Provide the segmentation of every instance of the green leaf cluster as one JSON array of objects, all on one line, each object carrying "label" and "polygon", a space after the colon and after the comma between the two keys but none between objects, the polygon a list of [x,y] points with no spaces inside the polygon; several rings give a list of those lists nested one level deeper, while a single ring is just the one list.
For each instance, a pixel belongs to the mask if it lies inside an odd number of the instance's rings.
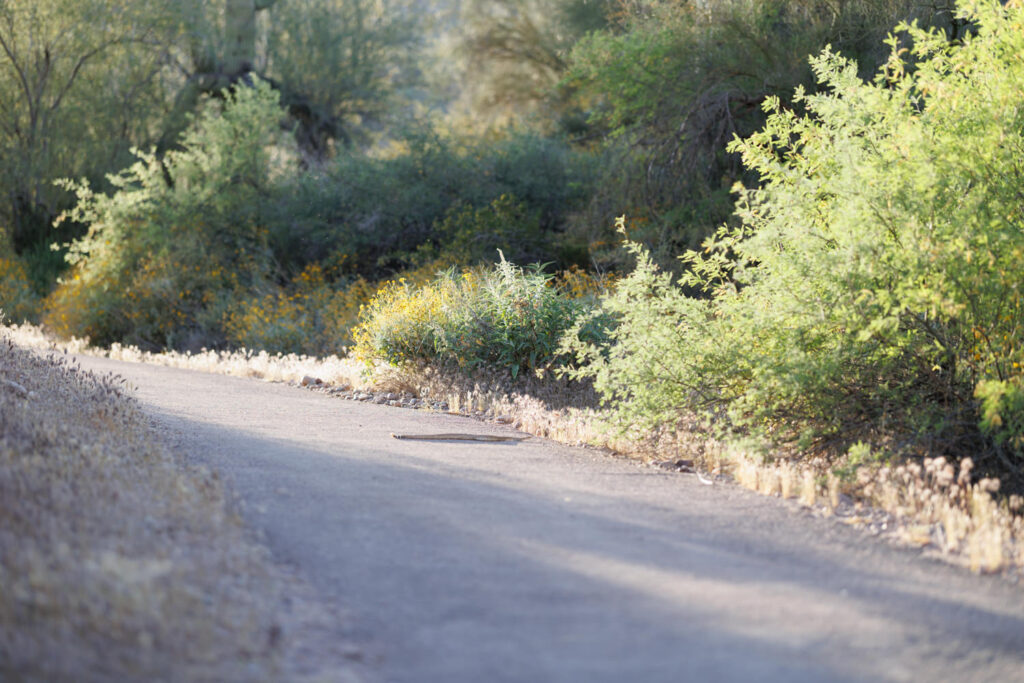
[{"label": "green leaf cluster", "polygon": [[[799,113],[772,96],[766,102],[767,123],[761,131],[730,146],[762,181],[754,190],[738,187],[737,228],[727,228],[682,258],[688,270],[678,282],[658,270],[643,247],[631,245],[640,263],[604,305],[620,321],[609,352],[570,343],[589,364],[585,370],[624,419],[662,425],[688,410],[701,411],[726,429],[758,434],[772,443],[840,450],[861,439],[895,450],[926,448],[963,453],[981,449],[1021,465],[1023,412],[1022,370],[1024,219],[1021,200],[1024,156],[1024,11],[1018,3],[966,2],[957,15],[975,30],[952,45],[946,34],[903,24],[889,41],[891,55],[873,82],[862,81],[855,64],[828,49],[810,62],[820,84],[818,94],[796,91]],[[680,285],[705,290],[706,298],[687,297]]]}]

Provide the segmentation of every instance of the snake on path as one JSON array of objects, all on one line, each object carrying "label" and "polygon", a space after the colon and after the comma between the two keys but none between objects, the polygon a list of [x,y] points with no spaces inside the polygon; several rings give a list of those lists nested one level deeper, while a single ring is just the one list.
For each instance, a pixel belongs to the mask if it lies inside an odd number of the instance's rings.
[{"label": "snake on path", "polygon": [[512,436],[487,435],[463,433],[417,434],[398,434],[392,433],[391,436],[396,439],[403,440],[429,440],[446,441],[453,440],[495,442],[512,441],[517,442],[527,440],[529,436],[520,437]]}]

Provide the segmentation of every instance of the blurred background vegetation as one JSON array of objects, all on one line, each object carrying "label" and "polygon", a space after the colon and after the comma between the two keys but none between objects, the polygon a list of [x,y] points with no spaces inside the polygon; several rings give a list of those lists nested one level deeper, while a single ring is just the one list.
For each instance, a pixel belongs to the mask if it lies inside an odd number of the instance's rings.
[{"label": "blurred background vegetation", "polygon": [[[411,269],[494,263],[499,247],[513,263],[545,262],[554,270],[575,266],[603,273],[628,266],[612,227],[616,215],[629,215],[631,237],[647,245],[661,265],[675,268],[675,257],[731,218],[733,181],[756,182],[725,147],[734,134],[747,135],[764,123],[760,103],[771,94],[790,100],[795,85],[815,86],[806,59],[828,43],[872,74],[887,54],[881,40],[899,20],[912,19],[962,32],[947,5],[906,0],[851,0],[832,4],[799,0],[250,0],[186,1],[14,0],[0,4],[0,243],[4,265],[0,284],[8,315],[49,320],[63,333],[91,334],[97,342],[129,339],[152,347],[240,344],[228,333],[231,303],[280,297],[300,286],[314,265],[327,288],[339,290],[358,280],[378,283]],[[136,280],[145,259],[179,257],[233,240],[234,223],[260,233],[260,264],[217,310],[163,324],[162,332],[131,330],[118,303],[125,280],[77,301],[69,264],[67,250],[88,231],[117,230],[117,245],[92,238],[74,248],[78,264],[111,249],[139,251],[138,259],[120,259]],[[217,226],[208,225],[210,206],[197,199],[176,206],[174,153],[189,145],[217,156],[251,133],[261,156],[257,184],[214,173],[187,181],[193,193],[219,202]],[[140,200],[140,178],[112,179],[150,152],[167,186],[162,195],[177,224],[126,212],[99,222],[76,208],[81,194],[59,179],[82,181],[78,190]],[[229,92],[269,83],[283,136],[240,120],[234,133],[203,128],[203,113],[230,106]],[[210,300],[224,295],[221,283],[190,282]],[[67,318],[69,311],[88,307],[91,312]]]}]

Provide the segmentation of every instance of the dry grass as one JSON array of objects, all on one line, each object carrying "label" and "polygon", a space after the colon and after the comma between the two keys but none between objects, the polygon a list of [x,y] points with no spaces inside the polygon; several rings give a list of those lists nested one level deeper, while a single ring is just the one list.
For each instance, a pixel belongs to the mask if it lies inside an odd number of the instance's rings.
[{"label": "dry grass", "polygon": [[21,349],[7,338],[0,341],[0,680],[58,681],[143,680],[293,680],[305,674],[295,654],[305,645],[292,633],[324,617],[307,603],[290,601],[304,589],[272,566],[227,504],[222,486],[211,473],[186,467],[174,453],[159,442],[137,404],[123,394],[119,378],[89,375],[58,357],[46,357]]},{"label": "dry grass", "polygon": [[363,366],[352,359],[329,356],[323,358],[291,354],[270,354],[266,352],[238,351],[230,352],[205,350],[197,353],[159,352],[142,351],[136,347],[116,344],[107,349],[90,346],[87,340],[73,338],[69,340],[56,340],[36,326],[26,324],[7,327],[10,338],[19,346],[43,350],[57,350],[109,358],[129,362],[147,363],[220,374],[282,382],[299,382],[305,375],[311,375],[333,384],[347,384],[356,388],[367,387],[362,375]]},{"label": "dry grass", "polygon": [[797,464],[787,460],[768,462],[748,452],[736,450],[725,454],[735,479],[740,485],[767,495],[796,500],[805,506],[817,507],[837,516],[847,523],[865,527],[902,545],[919,548],[977,573],[992,573],[1024,570],[1024,500],[1019,496],[998,497],[999,481],[993,478],[976,479],[972,476],[973,462],[967,457],[956,466],[942,457],[924,459],[921,463],[910,461],[894,466],[860,466],[853,477],[842,478],[823,460]]}]

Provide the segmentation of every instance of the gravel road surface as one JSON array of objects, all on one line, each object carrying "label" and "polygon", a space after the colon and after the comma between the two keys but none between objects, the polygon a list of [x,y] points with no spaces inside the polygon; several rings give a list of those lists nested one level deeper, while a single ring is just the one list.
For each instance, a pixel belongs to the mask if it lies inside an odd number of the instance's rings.
[{"label": "gravel road surface", "polygon": [[369,680],[395,683],[758,681],[1024,681],[1024,589],[1002,579],[979,577],[871,539],[866,534],[785,503],[729,486],[703,486],[692,476],[648,469],[589,450],[568,448],[535,438],[518,444],[394,440],[391,432],[511,434],[512,429],[453,416],[345,401],[279,384],[84,357],[82,367],[126,376],[147,410],[192,457],[220,472],[240,498],[247,521],[262,534],[276,561],[294,566],[324,599],[343,608],[344,638],[358,643]]}]

